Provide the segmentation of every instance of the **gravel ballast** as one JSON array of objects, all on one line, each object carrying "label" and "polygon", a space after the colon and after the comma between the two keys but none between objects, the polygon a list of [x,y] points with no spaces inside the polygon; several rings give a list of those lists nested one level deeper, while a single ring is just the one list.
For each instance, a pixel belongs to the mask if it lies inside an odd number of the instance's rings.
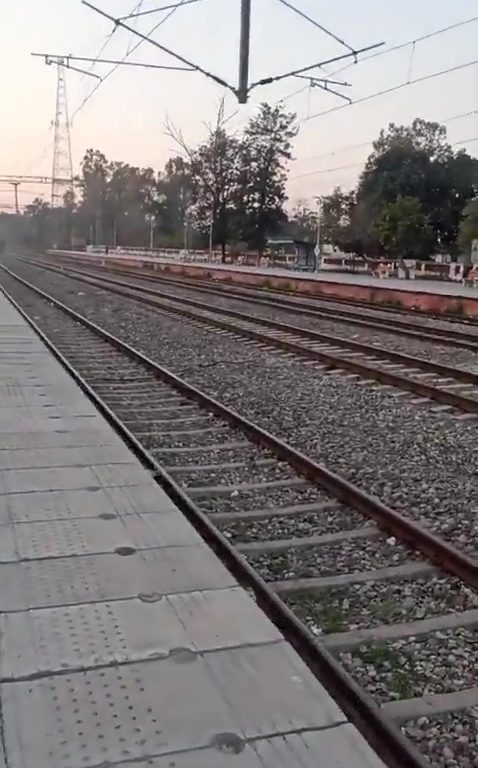
[{"label": "gravel ballast", "polygon": [[289,606],[312,630],[317,635],[376,627],[383,624],[395,624],[478,608],[478,594],[455,578],[446,576],[437,576],[429,578],[416,578],[412,580],[378,581],[351,585],[347,587],[329,588],[314,592],[304,592],[284,595],[283,599]]},{"label": "gravel ballast", "polygon": [[[333,336],[343,338],[421,358],[446,365],[478,371],[478,354],[470,350],[449,346],[436,342],[431,343],[408,337],[401,336],[398,332],[381,330],[343,322],[335,319],[316,318],[296,312],[285,311],[275,307],[251,303],[244,299],[223,297],[194,289],[163,283],[152,282],[148,285],[144,280],[135,280],[129,277],[118,276],[117,278],[136,285],[140,288],[146,285],[171,296],[182,297],[201,302],[211,307],[230,309],[249,315],[251,319],[255,317],[268,319],[305,328]],[[448,327],[439,321],[421,322],[424,330],[433,331],[433,322],[436,327]],[[391,318],[385,313],[373,313],[372,318],[385,323]],[[345,308],[335,304],[332,308],[339,314]],[[461,326],[454,325],[450,326],[452,330],[458,330]],[[464,325],[464,330],[468,333],[474,332]],[[194,311],[194,307],[189,308]]]},{"label": "gravel ballast", "polygon": [[[478,500],[477,425],[469,420],[461,422],[446,413],[432,413],[427,406],[414,406],[408,397],[395,398],[393,392],[371,385],[360,386],[337,373],[325,375],[301,361],[266,352],[223,334],[197,327],[186,321],[157,314],[125,299],[61,276],[15,262],[17,272],[175,372],[249,418],[389,504],[440,531],[447,539],[466,551],[478,550],[478,530],[476,522]],[[7,276],[2,274],[2,282],[28,308],[29,301],[35,314],[40,313],[38,298]]]},{"label": "gravel ballast", "polygon": [[476,628],[461,627],[455,630],[444,630],[378,645],[365,645],[352,652],[345,652],[340,654],[341,661],[363,688],[367,690],[377,702],[382,703],[393,700],[406,699],[424,696],[430,694],[440,694],[472,688],[476,683],[476,657],[478,646],[478,632]]},{"label": "gravel ballast", "polygon": [[290,549],[276,553],[269,552],[247,556],[253,566],[267,581],[306,578],[320,576],[328,576],[344,573],[354,573],[374,570],[385,567],[397,566],[410,561],[422,559],[419,554],[399,544],[390,545],[383,536],[349,540],[345,539],[335,544],[316,546],[305,549]]},{"label": "gravel ballast", "polygon": [[414,721],[409,721],[403,724],[402,729],[405,735],[414,742],[425,755],[434,768],[478,768],[478,706],[454,712],[446,713],[430,717],[423,716]]},{"label": "gravel ballast", "polygon": [[245,521],[230,522],[226,525],[221,522],[221,531],[234,542],[240,541],[245,542],[260,540],[278,540],[288,538],[327,534],[359,528],[367,525],[367,520],[358,513],[348,510],[329,511],[320,513],[312,512],[288,517],[272,516],[266,519],[251,522]]}]

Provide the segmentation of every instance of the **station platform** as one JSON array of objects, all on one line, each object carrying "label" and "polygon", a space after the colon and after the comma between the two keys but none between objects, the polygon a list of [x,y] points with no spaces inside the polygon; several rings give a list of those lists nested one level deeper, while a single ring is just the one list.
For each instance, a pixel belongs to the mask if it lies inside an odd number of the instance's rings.
[{"label": "station platform", "polygon": [[171,768],[350,768],[383,768],[382,764],[313,675],[247,593],[237,583],[2,292],[0,295],[0,768]]}]

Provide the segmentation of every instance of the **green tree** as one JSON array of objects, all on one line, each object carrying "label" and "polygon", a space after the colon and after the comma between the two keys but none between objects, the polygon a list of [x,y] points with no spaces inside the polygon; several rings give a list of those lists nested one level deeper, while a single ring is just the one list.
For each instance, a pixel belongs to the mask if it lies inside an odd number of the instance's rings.
[{"label": "green tree", "polygon": [[299,200],[292,212],[287,223],[284,227],[284,233],[289,236],[301,240],[314,241],[316,237],[317,227],[317,211],[310,208],[305,200]]},{"label": "green tree", "polygon": [[236,218],[235,202],[237,198],[240,166],[239,142],[235,137],[228,134],[222,125],[218,125],[205,142],[200,145],[191,155],[190,168],[192,191],[192,208],[193,220],[200,231],[208,234],[211,246],[216,243],[221,246],[223,260],[225,260],[226,246],[233,237]]},{"label": "green tree", "polygon": [[169,159],[165,165],[164,172],[159,175],[156,187],[156,194],[150,205],[150,213],[155,217],[159,240],[164,247],[182,247],[184,238],[184,226],[187,203],[192,194],[192,187],[190,171],[188,161],[178,155]]},{"label": "green tree", "polygon": [[360,179],[357,192],[357,201],[367,213],[373,225],[380,215],[383,204],[395,202],[402,197],[414,197],[420,201],[434,239],[434,249],[453,251],[456,243],[462,210],[466,203],[478,190],[478,161],[462,151],[456,153],[446,141],[446,129],[441,124],[415,119],[410,127],[390,124],[387,131],[382,131],[373,148]]},{"label": "green tree", "polygon": [[463,216],[459,230],[459,245],[465,250],[469,252],[472,244],[473,240],[478,240],[478,198],[475,198],[468,203],[463,212]]},{"label": "green tree", "polygon": [[241,158],[241,168],[238,187],[238,198],[236,202],[242,238],[261,253],[266,245],[268,235],[274,234],[286,219],[284,205],[287,200],[286,190],[287,164],[292,159],[292,140],[297,133],[296,115],[286,111],[282,105],[272,106],[265,103],[260,105],[258,114],[251,118],[244,132],[240,146]]},{"label": "green tree", "polygon": [[33,243],[39,251],[52,246],[53,242],[52,210],[49,204],[40,198],[35,198],[31,203],[25,207],[24,215],[31,221],[33,229]]},{"label": "green tree", "polygon": [[355,192],[345,192],[338,186],[331,194],[322,198],[322,232],[321,239],[323,243],[328,243],[337,246],[343,250],[348,250],[348,245],[352,237],[351,231],[352,213],[355,203]]},{"label": "green tree", "polygon": [[403,264],[403,258],[419,258],[428,252],[433,242],[427,219],[419,199],[412,197],[399,197],[396,201],[384,203],[375,223],[375,232],[378,240],[385,250],[387,254],[399,260]]}]

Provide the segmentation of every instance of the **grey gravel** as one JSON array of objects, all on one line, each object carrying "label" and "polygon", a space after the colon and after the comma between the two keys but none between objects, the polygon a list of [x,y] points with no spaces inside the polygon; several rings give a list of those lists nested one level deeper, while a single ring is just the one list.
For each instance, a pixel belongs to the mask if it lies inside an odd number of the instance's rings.
[{"label": "grey gravel", "polygon": [[314,502],[322,502],[329,499],[315,486],[305,484],[305,487],[297,487],[259,488],[247,491],[241,490],[232,491],[229,496],[218,496],[201,499],[201,507],[205,512],[230,513],[236,511],[249,511],[268,508],[272,509]]},{"label": "grey gravel", "polygon": [[289,606],[312,630],[316,635],[375,627],[380,625],[406,622],[478,608],[478,593],[465,585],[456,578],[445,576],[438,576],[429,578],[417,578],[413,580],[379,581],[360,584],[352,584],[347,587],[329,588],[315,592],[299,592],[289,595],[285,594],[283,598]]},{"label": "grey gravel", "polygon": [[181,473],[178,477],[178,481],[184,488],[208,485],[218,486],[223,485],[237,485],[247,483],[272,482],[276,480],[282,480],[288,477],[296,479],[296,475],[291,467],[279,462],[274,462],[264,466],[256,464],[255,460],[251,460],[244,463],[244,466],[238,467],[225,468],[219,467],[205,471],[192,471],[187,474]]},{"label": "grey gravel", "polygon": [[319,512],[312,512],[286,517],[271,517],[263,520],[251,522],[243,521],[238,521],[225,524],[221,523],[221,531],[233,542],[246,542],[260,540],[277,540],[295,537],[304,537],[354,529],[369,525],[368,520],[352,510],[339,510]]},{"label": "grey gravel", "polygon": [[392,700],[413,698],[431,694],[445,693],[470,688],[476,685],[476,662],[478,647],[478,632],[476,628],[461,627],[455,630],[444,630],[378,645],[363,645],[356,651],[340,654],[340,659],[362,686],[380,703]]},{"label": "grey gravel", "polygon": [[422,717],[415,721],[409,721],[403,724],[402,729],[406,736],[414,742],[425,755],[428,761],[437,768],[478,768],[478,706],[475,707],[431,717]]},{"label": "grey gravel", "polygon": [[[425,342],[409,337],[401,336],[397,333],[349,324],[336,319],[320,319],[301,314],[300,309],[295,313],[282,310],[278,307],[270,307],[250,303],[245,299],[222,297],[201,291],[199,287],[194,289],[167,284],[151,283],[153,287],[173,296],[190,298],[218,308],[230,309],[247,314],[251,317],[261,317],[284,323],[306,328],[330,335],[354,340],[365,344],[388,349],[451,366],[457,366],[478,371],[478,354],[470,350],[452,347],[444,344]],[[473,330],[468,327],[437,320],[429,320],[413,318],[413,322],[418,322],[425,330],[433,331],[434,327],[456,330],[462,329],[471,334]],[[385,322],[392,319],[388,313],[366,309],[367,315],[372,319]],[[333,310],[339,314],[345,310],[342,304],[319,303],[316,309]],[[136,280],[138,287],[144,286],[144,281]],[[128,282],[134,282],[133,278],[127,278]],[[478,341],[478,331],[476,337]]]},{"label": "grey gravel", "polygon": [[248,556],[249,561],[267,581],[303,578],[318,576],[328,576],[343,573],[354,573],[402,564],[409,561],[421,559],[418,554],[397,543],[388,544],[386,539],[381,536],[376,538],[367,538],[351,540],[343,540],[336,544],[317,546],[306,549],[291,549],[278,553],[263,553]]},{"label": "grey gravel", "polygon": [[[180,375],[184,373],[189,381],[297,447],[392,506],[442,532],[447,539],[468,552],[478,551],[478,461],[477,427],[473,422],[459,422],[446,414],[432,413],[427,406],[414,406],[408,397],[395,398],[391,391],[372,386],[361,386],[337,373],[324,375],[300,361],[269,353],[227,336],[196,327],[185,321],[156,314],[124,299],[96,289],[89,289],[75,281],[18,264],[14,267],[27,277]],[[25,302],[32,301],[31,294],[3,274],[1,281]]]}]

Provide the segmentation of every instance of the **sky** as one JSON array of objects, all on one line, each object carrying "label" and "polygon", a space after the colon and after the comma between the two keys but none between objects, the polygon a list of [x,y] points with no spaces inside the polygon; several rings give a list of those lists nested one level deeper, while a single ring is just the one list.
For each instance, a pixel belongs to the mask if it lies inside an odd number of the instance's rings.
[{"label": "sky", "polygon": [[[225,103],[230,127],[239,130],[263,100],[274,104],[283,98],[287,108],[297,113],[300,129],[295,142],[288,189],[291,204],[331,192],[335,186],[354,187],[372,142],[389,122],[408,124],[416,117],[446,122],[450,142],[478,157],[478,130],[478,63],[348,107],[342,98],[310,86],[307,80],[292,78],[251,91],[248,105],[239,106],[232,92],[226,91]],[[0,174],[51,174],[56,83],[56,69],[31,56],[32,52],[95,57],[109,36],[103,57],[122,58],[140,39],[119,28],[111,35],[113,24],[77,0],[1,0],[0,51]],[[87,102],[80,105],[99,81],[74,72],[66,73],[74,172],[78,171],[82,155],[89,146],[103,151],[108,158],[159,170],[177,149],[164,128],[168,116],[192,145],[204,137],[207,123],[213,121],[225,89],[196,72],[120,67],[102,83]],[[384,42],[380,51],[420,38],[444,27],[478,17],[478,0],[326,0],[287,0],[355,49]],[[402,48],[355,64],[350,58],[324,68],[329,76],[347,66],[333,78],[351,83],[339,89],[355,101],[382,90],[478,60],[478,24],[478,20]],[[153,38],[232,84],[237,85],[240,0],[197,0],[176,11],[154,33]],[[349,50],[277,0],[252,0],[251,81],[343,55]],[[181,63],[145,41],[127,60],[173,66]],[[93,4],[116,17],[130,13],[140,0],[93,0]],[[39,193],[48,199],[49,188],[24,182],[19,189],[22,206]],[[145,35],[166,16],[166,12],[145,15],[132,24]],[[0,208],[9,209],[13,202],[13,189],[0,179]],[[157,8],[177,0],[142,0],[141,11]],[[96,65],[92,71],[104,78],[112,66]],[[325,76],[317,68],[311,74]],[[469,116],[449,120],[470,111]]]}]

